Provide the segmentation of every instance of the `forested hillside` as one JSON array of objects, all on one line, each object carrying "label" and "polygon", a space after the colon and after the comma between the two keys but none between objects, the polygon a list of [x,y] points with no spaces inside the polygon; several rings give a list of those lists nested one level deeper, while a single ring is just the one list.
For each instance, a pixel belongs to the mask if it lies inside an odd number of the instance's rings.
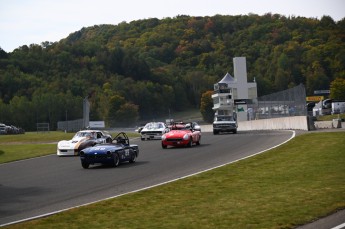
[{"label": "forested hillside", "polygon": [[16,125],[28,130],[35,130],[37,122],[49,122],[52,129],[56,127],[57,121],[70,120],[82,118],[82,99],[88,96],[91,106],[90,120],[105,120],[108,126],[116,126],[133,124],[139,119],[151,119],[163,115],[168,115],[169,111],[181,111],[191,107],[199,108],[201,95],[208,90],[228,72],[233,75],[233,58],[242,56],[247,58],[248,81],[257,81],[259,96],[286,89],[302,83],[306,86],[308,95],[313,95],[314,90],[329,89],[331,82],[338,78],[345,78],[345,19],[338,22],[327,16],[317,19],[298,17],[287,17],[276,14],[268,14],[260,15],[226,16],[218,15],[207,17],[178,16],[174,18],[165,18],[160,20],[155,18],[121,23],[117,25],[95,25],[72,33],[66,38],[54,43],[50,42],[19,47],[9,54],[0,49],[0,122]]}]

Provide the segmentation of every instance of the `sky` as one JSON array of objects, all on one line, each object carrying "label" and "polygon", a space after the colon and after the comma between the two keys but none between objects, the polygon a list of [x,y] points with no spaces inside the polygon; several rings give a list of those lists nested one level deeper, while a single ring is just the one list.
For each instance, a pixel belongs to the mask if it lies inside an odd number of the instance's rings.
[{"label": "sky", "polygon": [[160,19],[169,17],[173,18],[179,15],[199,16],[230,15],[245,15],[252,14],[263,15],[267,13],[278,14],[286,16],[298,16],[321,19],[323,15],[331,16],[335,22],[339,21],[345,17],[345,0],[121,0],[34,0],[0,0],[0,47],[7,52],[11,52],[20,46],[34,44],[40,44],[45,41],[56,42],[66,37],[73,32],[78,31],[84,27],[103,24],[111,24],[116,25],[124,21],[129,22],[136,20],[152,18],[156,18]]}]

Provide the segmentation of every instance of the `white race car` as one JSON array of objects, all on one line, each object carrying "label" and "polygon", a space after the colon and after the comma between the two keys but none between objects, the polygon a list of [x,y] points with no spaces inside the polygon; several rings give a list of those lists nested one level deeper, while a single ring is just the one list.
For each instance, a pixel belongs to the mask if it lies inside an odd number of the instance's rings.
[{"label": "white race car", "polygon": [[79,155],[79,152],[83,149],[93,146],[100,143],[110,143],[112,142],[112,138],[110,134],[106,132],[98,130],[84,130],[77,132],[71,140],[63,140],[58,142],[57,147],[57,154],[58,156],[62,156]]},{"label": "white race car", "polygon": [[162,135],[168,132],[169,132],[169,128],[162,122],[149,122],[151,123],[147,123],[141,131],[140,133],[141,135],[141,140],[152,139],[157,139],[161,140]]}]

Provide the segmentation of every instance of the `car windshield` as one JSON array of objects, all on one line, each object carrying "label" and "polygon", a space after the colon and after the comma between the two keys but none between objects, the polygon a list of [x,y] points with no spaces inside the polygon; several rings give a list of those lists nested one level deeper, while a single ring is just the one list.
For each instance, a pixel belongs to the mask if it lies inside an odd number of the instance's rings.
[{"label": "car windshield", "polygon": [[181,123],[175,123],[177,124],[173,124],[171,127],[172,130],[184,130],[189,129],[189,127],[187,128],[185,124]]},{"label": "car windshield", "polygon": [[90,132],[77,132],[73,138],[73,139],[78,138],[84,137],[91,138],[91,137],[93,138],[95,134],[96,133]]},{"label": "car windshield", "polygon": [[215,118],[217,119],[215,120],[220,121],[234,121],[232,116],[220,116],[222,117],[219,116]]},{"label": "car windshield", "polygon": [[146,124],[144,128],[149,129],[159,129],[164,128],[162,123],[149,123],[147,124]]}]

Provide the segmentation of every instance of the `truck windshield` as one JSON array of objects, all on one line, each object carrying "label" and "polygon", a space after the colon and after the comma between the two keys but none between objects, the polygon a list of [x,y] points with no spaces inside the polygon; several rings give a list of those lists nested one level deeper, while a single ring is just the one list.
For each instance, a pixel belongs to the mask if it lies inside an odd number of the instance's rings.
[{"label": "truck windshield", "polygon": [[220,117],[217,117],[217,121],[233,121],[233,117],[231,116],[224,116]]}]

